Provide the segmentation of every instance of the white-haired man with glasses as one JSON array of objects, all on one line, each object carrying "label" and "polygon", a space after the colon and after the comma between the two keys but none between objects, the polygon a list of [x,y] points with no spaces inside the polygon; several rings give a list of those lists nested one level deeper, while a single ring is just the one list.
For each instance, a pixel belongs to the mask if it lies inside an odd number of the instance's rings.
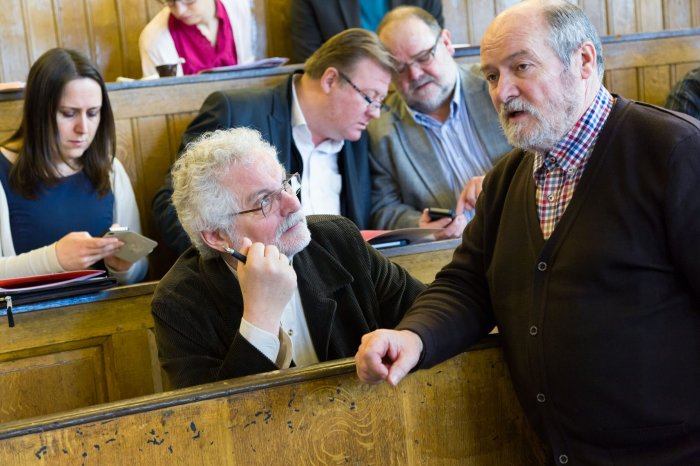
[{"label": "white-haired man with glasses", "polygon": [[353,356],[364,333],[379,328],[393,328],[425,286],[364,242],[356,226],[345,217],[324,215],[304,217],[297,195],[300,191],[299,174],[288,175],[278,160],[275,149],[255,130],[245,127],[206,133],[190,144],[175,164],[172,173],[174,191],[172,198],[178,216],[193,245],[179,259],[159,283],[151,303],[160,361],[172,389],[294,366],[305,366],[328,360]]},{"label": "white-haired man with glasses", "polygon": [[216,67],[248,63],[254,60],[251,5],[248,0],[158,0],[164,7],[151,20],[142,31],[139,38],[139,46],[143,75],[145,77],[157,74],[157,67],[165,65],[177,65],[177,76],[195,74],[199,71]]},{"label": "white-haired man with glasses", "polygon": [[[239,89],[213,93],[205,101],[198,115],[188,127],[183,137],[184,144],[205,132],[217,129],[244,126],[255,128],[278,150],[279,159],[290,173],[299,172],[303,181],[300,199],[304,214],[338,214],[350,218],[361,230],[370,228],[371,187],[366,127],[372,119],[378,118],[391,80],[393,61],[375,33],[360,29],[348,29],[331,38],[306,61],[303,73],[294,73],[273,88]],[[172,188],[167,176],[164,186],[154,197],[152,211],[163,242],[179,254],[187,248],[189,241],[177,222],[177,218],[169,201]]]},{"label": "white-haired man with glasses", "polygon": [[[435,236],[439,238],[459,237],[473,213],[483,176],[510,147],[502,133],[498,117],[490,102],[487,85],[477,69],[458,66],[453,58],[454,49],[449,31],[440,27],[438,21],[423,9],[411,5],[392,9],[383,19],[378,28],[379,38],[395,59],[393,82],[398,92],[387,98],[386,105],[391,109],[369,125],[373,187],[372,192],[372,213],[373,227],[379,229],[417,227],[445,228]],[[431,220],[426,210],[431,207],[454,209],[456,217]]]}]

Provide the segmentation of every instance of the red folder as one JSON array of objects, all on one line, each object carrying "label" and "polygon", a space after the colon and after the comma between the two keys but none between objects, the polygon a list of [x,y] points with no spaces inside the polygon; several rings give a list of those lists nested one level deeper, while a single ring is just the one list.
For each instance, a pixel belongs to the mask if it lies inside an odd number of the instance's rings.
[{"label": "red folder", "polygon": [[0,280],[0,294],[13,294],[21,292],[38,290],[57,287],[64,284],[82,281],[104,274],[104,270],[80,270],[51,274],[21,277]]},{"label": "red folder", "polygon": [[116,277],[100,276],[106,273],[102,270],[81,270],[52,274],[13,278],[0,280],[0,303],[4,302],[9,326],[14,327],[12,308],[15,305],[27,304],[44,301],[97,292],[116,286],[117,282]]}]

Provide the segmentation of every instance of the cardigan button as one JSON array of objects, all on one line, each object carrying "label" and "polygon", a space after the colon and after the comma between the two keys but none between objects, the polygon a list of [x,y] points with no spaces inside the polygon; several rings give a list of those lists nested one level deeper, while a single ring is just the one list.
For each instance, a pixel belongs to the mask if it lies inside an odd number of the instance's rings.
[{"label": "cardigan button", "polygon": [[567,455],[563,454],[561,455],[560,455],[558,459],[560,464],[567,464],[569,460]]},{"label": "cardigan button", "polygon": [[535,325],[531,326],[529,330],[529,334],[532,336],[536,336],[538,334],[538,330],[537,326],[533,326]]},{"label": "cardigan button", "polygon": [[546,271],[547,267],[547,263],[543,261],[537,264],[537,269],[542,272]]},{"label": "cardigan button", "polygon": [[541,403],[544,403],[546,400],[546,398],[544,394],[542,393],[538,393],[536,397],[537,401]]}]

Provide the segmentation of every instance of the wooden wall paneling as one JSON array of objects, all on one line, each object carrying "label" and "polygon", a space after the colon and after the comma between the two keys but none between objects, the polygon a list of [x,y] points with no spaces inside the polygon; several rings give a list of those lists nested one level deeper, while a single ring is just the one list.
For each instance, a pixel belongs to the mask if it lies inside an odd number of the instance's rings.
[{"label": "wooden wall paneling", "polygon": [[[504,413],[519,413],[520,406],[510,383],[510,376],[505,362],[497,353],[485,354],[474,357],[469,352],[459,357],[464,359],[465,364],[458,364],[458,360],[452,359],[444,363],[442,369],[425,375],[424,384],[407,384],[405,402],[411,401],[410,405],[404,405],[403,411],[411,414],[406,417],[406,432],[420,432],[414,442],[406,442],[409,448],[410,464],[471,464],[475,465],[544,464],[536,461],[534,455],[527,459],[522,453],[528,451],[527,438],[521,434],[529,429],[526,419],[521,415],[509,415]],[[436,415],[436,406],[442,412],[470,412],[473,407],[469,400],[481,399],[479,409],[500,414],[483,418],[477,423],[467,417],[449,417],[450,422],[440,423],[428,432],[421,428],[422,423]],[[509,425],[507,438],[502,435],[504,425]],[[489,398],[480,398],[479,393],[490,392]],[[493,377],[487,380],[482,376],[487,372]],[[450,432],[461,432],[458,437]],[[460,458],[470,461],[460,462]]]},{"label": "wooden wall paneling", "polygon": [[105,80],[111,82],[115,81],[117,77],[122,75],[125,68],[125,58],[121,40],[115,0],[88,0],[87,5],[87,14],[89,21],[89,29],[93,36],[93,61],[101,71]]},{"label": "wooden wall paneling", "polygon": [[663,30],[663,13],[662,2],[659,0],[636,0],[635,7],[637,22],[636,32],[651,32]]},{"label": "wooden wall paneling", "polygon": [[108,291],[115,297],[107,300],[75,304],[38,311],[17,314],[15,328],[0,326],[0,385],[3,389],[3,397],[0,406],[0,422],[51,413],[153,393],[162,390],[159,366],[154,357],[155,343],[151,332],[153,321],[150,312],[150,301],[155,284],[147,283]]},{"label": "wooden wall paneling", "polygon": [[[56,19],[54,14],[53,3],[51,0],[23,0],[25,28],[28,37],[30,65],[42,54],[46,51],[60,44],[56,28]],[[27,75],[29,68],[24,71],[25,76]],[[15,17],[13,21],[18,20]]]},{"label": "wooden wall paneling", "polygon": [[26,32],[26,24],[24,20],[23,4],[16,1],[2,1],[0,4],[0,39],[0,82],[21,81],[26,81],[27,72],[29,68],[30,58],[30,54],[28,50],[28,36]]},{"label": "wooden wall paneling", "polygon": [[149,335],[153,332],[148,329],[142,329],[129,332],[121,332],[110,337],[106,353],[108,362],[114,367],[113,374],[115,383],[114,392],[109,399],[116,400],[127,399],[150,394],[162,391],[162,381],[160,377],[160,371],[152,371],[152,367],[160,367],[158,362],[153,366],[151,356],[155,349],[155,340]]},{"label": "wooden wall paneling", "polygon": [[600,35],[608,35],[607,7],[606,0],[580,0],[576,2],[584,11],[591,21]]},{"label": "wooden wall paneling", "polygon": [[[450,31],[452,38],[452,42],[456,44],[465,44],[470,42],[470,35],[473,29],[470,23],[470,18],[467,11],[468,7],[468,3],[463,1],[443,1],[443,7],[444,27]],[[492,4],[491,0],[483,0],[488,2]]]},{"label": "wooden wall paneling", "polygon": [[635,9],[635,4],[634,0],[608,0],[608,35],[615,35],[628,34],[636,32],[637,24]]},{"label": "wooden wall paneling", "polygon": [[670,78],[670,67],[664,64],[663,66],[645,67],[641,69],[641,82],[642,82],[640,99],[645,102],[662,106],[672,84]]},{"label": "wooden wall paneling", "polygon": [[170,156],[169,151],[170,143],[168,139],[168,123],[166,115],[132,119],[133,128],[135,135],[136,152],[139,154],[140,174],[137,197],[142,220],[142,226],[145,232],[150,233],[151,220],[149,215],[152,196],[162,183],[162,175],[169,166]]},{"label": "wooden wall paneling", "polygon": [[691,26],[694,27],[700,27],[700,2],[696,0],[688,0],[692,3],[690,4],[691,8]]},{"label": "wooden wall paneling", "polygon": [[[267,52],[269,56],[276,56],[291,57],[290,24],[291,0],[265,0],[265,21],[258,22],[259,26],[265,28],[267,32],[266,36],[268,41],[267,48]],[[256,3],[261,3],[261,0],[257,0]]]},{"label": "wooden wall paneling", "polygon": [[468,3],[467,11],[469,23],[468,37],[467,41],[471,44],[475,45],[479,45],[488,26],[496,15],[496,13],[493,2],[489,0],[473,0]]},{"label": "wooden wall paneling", "polygon": [[[39,354],[0,362],[0,384],[3,388],[2,399],[2,407],[0,411],[0,423],[18,419],[53,413],[106,402],[108,400],[102,347],[93,341],[89,346],[61,351],[57,350],[49,354]],[[4,360],[9,355],[0,355]]]},{"label": "wooden wall paneling", "polygon": [[20,126],[21,122],[24,100],[22,98],[14,100],[0,102],[2,109],[0,112],[0,132],[6,133],[13,133]]},{"label": "wooden wall paneling", "polygon": [[125,64],[121,74],[126,77],[139,78],[142,76],[142,72],[138,42],[141,31],[150,20],[149,11],[149,7],[152,7],[156,13],[159,9],[160,5],[158,2],[138,0],[118,0],[116,3],[117,13],[120,20],[119,27],[121,32],[120,36]]},{"label": "wooden wall paneling", "polygon": [[253,21],[251,33],[253,37],[253,51],[256,58],[260,58],[268,56],[275,56],[274,52],[276,52],[275,45],[268,40],[269,34],[267,23],[267,0],[250,0],[250,4]]},{"label": "wooden wall paneling", "polygon": [[664,13],[663,18],[663,29],[679,29],[692,27],[692,22],[690,0],[663,0],[663,9]]},{"label": "wooden wall paneling", "polygon": [[628,69],[623,69],[606,71],[605,76],[605,86],[612,92],[621,95],[629,99],[640,100],[641,96],[639,85],[638,72],[636,68],[630,68]]},{"label": "wooden wall paneling", "polygon": [[[95,48],[96,42],[107,38],[95,37],[89,14],[90,6],[83,0],[63,0],[56,3],[56,7],[53,11],[55,21],[57,26],[59,39],[58,44],[60,46],[77,50],[90,59],[100,71],[106,81],[107,79],[103,70],[96,59]],[[51,47],[46,47],[42,52],[47,50]],[[35,61],[39,56],[34,56]]]},{"label": "wooden wall paneling", "polygon": [[687,36],[663,38],[663,39],[610,43],[604,46],[604,53],[606,69],[612,69],[650,66],[671,65],[695,60],[700,57],[700,34]]},{"label": "wooden wall paneling", "polygon": [[[396,426],[404,426],[405,420],[400,397],[394,395],[391,390],[376,390],[372,392],[372,403],[367,403],[363,391],[369,395],[370,390],[348,390],[343,384],[320,380],[283,388],[279,396],[270,397],[268,393],[257,391],[231,400],[231,415],[228,422],[238,444],[247,448],[236,447],[232,452],[233,464],[280,464],[278,447],[294,441],[296,448],[295,463],[301,465],[342,464],[365,464],[388,465],[409,465],[405,442]],[[392,445],[390,449],[376,448],[381,444]],[[267,441],[276,443],[277,447],[267,447]],[[262,412],[257,418],[251,415]]]},{"label": "wooden wall paneling", "polygon": [[21,351],[27,348],[38,348],[84,340],[88,337],[100,337],[153,327],[153,322],[150,312],[150,302],[154,285],[150,283],[129,286],[128,289],[149,289],[149,293],[139,296],[104,302],[75,304],[65,308],[55,308],[15,315],[16,326],[12,328],[0,328],[0,358],[7,359],[4,354]]},{"label": "wooden wall paneling", "polygon": [[700,62],[691,62],[689,63],[684,63],[671,66],[671,83],[675,84],[677,82],[684,78],[685,75],[692,70],[700,66]]}]

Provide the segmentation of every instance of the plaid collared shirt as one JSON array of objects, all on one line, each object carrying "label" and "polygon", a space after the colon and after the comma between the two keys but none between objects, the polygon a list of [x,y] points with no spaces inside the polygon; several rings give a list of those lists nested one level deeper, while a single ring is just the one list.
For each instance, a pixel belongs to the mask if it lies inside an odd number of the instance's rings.
[{"label": "plaid collared shirt", "polygon": [[544,238],[548,239],[567,207],[573,195],[575,188],[579,181],[592,151],[598,135],[612,108],[613,98],[606,88],[601,86],[592,104],[574,126],[551,150],[543,154],[536,152],[533,167],[533,174],[536,185],[536,200],[539,218]]}]

